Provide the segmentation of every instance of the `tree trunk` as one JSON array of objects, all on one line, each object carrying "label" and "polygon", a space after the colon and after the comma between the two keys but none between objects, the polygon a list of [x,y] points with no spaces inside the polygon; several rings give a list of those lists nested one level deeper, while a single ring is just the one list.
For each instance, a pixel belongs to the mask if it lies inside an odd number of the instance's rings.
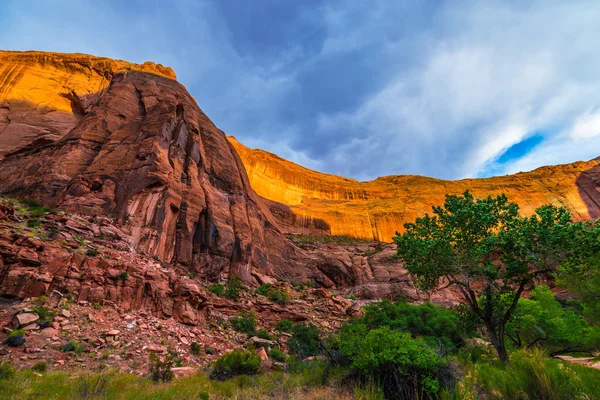
[{"label": "tree trunk", "polygon": [[504,329],[500,328],[500,332],[496,332],[494,325],[486,322],[485,325],[491,342],[495,349],[500,360],[504,363],[508,363],[508,356],[505,345],[504,338],[503,330]]}]

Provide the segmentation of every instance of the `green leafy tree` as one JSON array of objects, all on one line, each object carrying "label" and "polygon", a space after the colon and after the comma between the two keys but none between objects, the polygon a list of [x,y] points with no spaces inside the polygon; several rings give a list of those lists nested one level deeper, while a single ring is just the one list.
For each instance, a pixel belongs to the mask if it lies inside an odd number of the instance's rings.
[{"label": "green leafy tree", "polygon": [[504,362],[509,361],[505,345],[505,330],[523,292],[538,277],[552,273],[566,260],[572,257],[577,258],[586,245],[590,229],[583,223],[572,223],[568,210],[550,205],[541,206],[531,217],[520,217],[517,203],[511,203],[505,195],[477,199],[467,190],[463,195],[447,195],[443,206],[433,207],[433,216],[427,214],[413,223],[404,224],[405,232],[394,237],[397,248],[397,257],[402,258],[408,271],[416,276],[417,285],[426,290],[434,290],[442,285],[455,287],[478,320],[484,327],[500,359]]},{"label": "green leafy tree", "polygon": [[[583,305],[583,313],[590,324],[600,325],[600,249],[600,234],[590,246],[595,248],[590,255],[582,260],[567,263],[560,268],[558,274],[558,283],[567,287],[568,289],[577,294]],[[597,221],[596,230],[600,225]]]},{"label": "green leafy tree", "polygon": [[589,351],[597,348],[600,343],[600,327],[589,326],[583,318],[571,309],[563,307],[556,299],[551,290],[546,286],[538,286],[531,293],[530,299],[520,299],[513,316],[507,325],[506,333],[516,347],[529,348],[536,346],[542,347],[553,355],[566,352],[581,351]]}]

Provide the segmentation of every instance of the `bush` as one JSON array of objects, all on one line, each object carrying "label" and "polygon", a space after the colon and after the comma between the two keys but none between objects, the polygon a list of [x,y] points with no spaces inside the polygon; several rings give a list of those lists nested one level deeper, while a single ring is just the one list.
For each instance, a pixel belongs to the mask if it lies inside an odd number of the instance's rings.
[{"label": "bush", "polygon": [[91,257],[95,257],[95,256],[99,255],[99,251],[97,249],[93,248],[88,248],[86,252],[86,255]]},{"label": "bush", "polygon": [[169,353],[162,359],[155,353],[150,353],[149,359],[150,359],[149,371],[152,381],[156,383],[159,382],[167,382],[171,381],[174,377],[174,373],[172,371],[175,356],[171,353]]},{"label": "bush", "polygon": [[237,277],[232,277],[232,278],[228,280],[225,292],[226,297],[230,299],[237,300],[243,288],[243,282]]},{"label": "bush", "polygon": [[447,362],[420,338],[412,338],[410,333],[392,330],[386,326],[371,330],[367,330],[366,326],[356,326],[351,330],[345,330],[342,334],[340,340],[341,352],[351,360],[351,367],[364,376],[380,382],[385,393],[388,398],[400,394],[405,398],[422,398],[426,395],[433,397],[440,391],[440,381],[438,375]]},{"label": "bush", "polygon": [[34,364],[31,369],[34,371],[41,372],[45,372],[47,369],[47,362],[38,362]]},{"label": "bush", "polygon": [[394,303],[388,300],[383,300],[369,305],[364,308],[364,316],[359,319],[355,319],[345,326],[347,330],[350,325],[356,324],[365,325],[368,330],[386,326],[393,330],[408,331],[413,338],[423,337],[425,341],[437,347],[441,347],[442,352],[454,352],[464,344],[463,336],[470,333],[463,330],[459,324],[459,319],[457,314],[451,310],[428,303],[420,305],[412,305],[403,300],[399,300]]},{"label": "bush", "polygon": [[205,349],[205,353],[209,355],[213,355],[216,354],[216,349],[212,347],[206,347]]},{"label": "bush", "polygon": [[191,352],[192,354],[197,356],[201,354],[201,346],[196,342],[192,342],[191,345]]},{"label": "bush", "polygon": [[40,305],[38,306],[34,307],[33,306],[32,311],[39,316],[39,318],[37,322],[38,324],[49,323],[53,321],[55,316],[56,316],[56,312]]},{"label": "bush", "polygon": [[256,332],[256,337],[261,338],[267,340],[272,340],[273,338],[268,332],[266,329],[261,329]]},{"label": "bush", "polygon": [[270,352],[270,357],[275,361],[281,362],[285,362],[286,358],[286,354],[281,350],[278,348],[272,348]]},{"label": "bush", "polygon": [[245,351],[238,349],[236,349],[231,352],[223,356],[213,363],[209,378],[216,380],[225,380],[238,375],[255,375],[260,373],[262,369],[260,357],[252,351]]},{"label": "bush", "polygon": [[224,296],[225,294],[225,287],[221,284],[216,283],[211,285],[206,288],[212,293],[213,293],[219,296]]},{"label": "bush", "polygon": [[315,325],[311,324],[298,323],[298,324],[293,325],[292,332],[292,336],[287,342],[287,346],[290,352],[296,354],[301,359],[319,354],[319,345],[321,341],[320,336],[320,331]]},{"label": "bush", "polygon": [[78,354],[83,351],[84,348],[83,345],[72,339],[70,341],[61,347],[61,351],[66,352],[73,352],[77,354]]},{"label": "bush", "polygon": [[128,279],[129,275],[127,271],[121,271],[123,272],[119,273],[118,278],[119,279],[124,281]]},{"label": "bush", "polygon": [[41,225],[41,221],[40,221],[37,219],[28,219],[27,222],[27,226],[30,228],[39,228]]},{"label": "bush", "polygon": [[272,289],[269,294],[268,296],[269,300],[275,303],[282,305],[284,305],[288,303],[288,297],[286,292],[282,290],[278,290]]},{"label": "bush", "polygon": [[239,312],[237,316],[230,321],[233,329],[238,332],[245,333],[248,335],[252,335],[255,334],[257,326],[256,314],[253,312]]},{"label": "bush", "polygon": [[276,325],[276,330],[282,332],[291,333],[294,326],[294,324],[291,320],[287,319],[283,319],[279,321],[278,321]]},{"label": "bush", "polygon": [[263,284],[256,289],[256,293],[263,296],[268,296],[270,290],[272,286],[273,285],[266,283],[268,284]]},{"label": "bush", "polygon": [[13,347],[17,347],[23,345],[26,341],[24,329],[16,329],[11,331],[7,337],[5,342],[8,346]]}]

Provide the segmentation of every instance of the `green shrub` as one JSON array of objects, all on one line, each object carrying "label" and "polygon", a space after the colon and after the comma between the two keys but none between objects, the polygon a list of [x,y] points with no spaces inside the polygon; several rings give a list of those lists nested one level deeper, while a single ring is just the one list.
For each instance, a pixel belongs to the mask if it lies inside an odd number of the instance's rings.
[{"label": "green shrub", "polygon": [[37,219],[28,219],[27,222],[27,226],[30,228],[39,228],[41,225],[41,221],[40,221]]},{"label": "green shrub", "polygon": [[268,296],[269,300],[275,303],[279,304],[284,305],[288,303],[288,297],[286,292],[282,290],[271,290]]},{"label": "green shrub", "polygon": [[21,336],[25,335],[25,330],[23,329],[14,329],[8,334],[7,338],[15,337],[17,336]]},{"label": "green shrub", "polygon": [[227,285],[225,289],[225,293],[226,297],[230,299],[237,300],[243,288],[243,282],[237,277],[233,277],[228,280]]},{"label": "green shrub", "polygon": [[224,355],[213,363],[210,375],[210,379],[221,380],[225,380],[238,375],[255,375],[260,373],[262,369],[260,357],[252,351],[245,351],[238,349],[236,349],[231,352]]},{"label": "green shrub", "polygon": [[61,351],[66,352],[73,352],[77,354],[81,353],[84,349],[84,346],[76,341],[72,339],[71,340],[61,347]]},{"label": "green shrub", "polygon": [[216,354],[216,349],[212,347],[206,347],[205,349],[205,353],[209,355],[213,355]]},{"label": "green shrub", "polygon": [[211,285],[206,288],[212,293],[213,293],[219,296],[224,296],[225,292],[225,287],[221,284],[216,283]]},{"label": "green shrub", "polygon": [[295,354],[301,359],[319,354],[319,345],[321,341],[319,329],[315,325],[311,324],[298,323],[298,324],[293,325],[292,331],[292,335],[287,342],[287,346],[290,352]]},{"label": "green shrub", "polygon": [[254,312],[240,312],[235,317],[231,319],[231,325],[234,330],[238,332],[245,333],[249,335],[252,335],[256,333],[257,324],[256,315]]},{"label": "green shrub", "polygon": [[282,332],[291,333],[293,328],[294,324],[291,320],[287,319],[283,319],[279,321],[278,321],[276,325],[276,330]]},{"label": "green shrub", "polygon": [[128,279],[129,275],[127,271],[122,271],[118,276],[117,278],[124,281]]},{"label": "green shrub", "polygon": [[269,355],[275,361],[281,362],[285,362],[286,358],[286,354],[281,350],[278,348],[272,348]]},{"label": "green shrub", "polygon": [[346,329],[355,324],[365,325],[368,331],[379,327],[388,326],[393,330],[408,331],[414,338],[422,337],[429,343],[435,346],[441,346],[443,352],[455,352],[463,343],[463,336],[469,333],[464,331],[459,324],[459,319],[457,314],[451,310],[428,303],[420,305],[412,305],[403,300],[392,302],[387,299],[365,306],[363,318],[355,319],[345,325]]},{"label": "green shrub", "polygon": [[169,353],[162,359],[154,352],[149,355],[150,364],[149,365],[149,370],[150,376],[153,382],[167,382],[171,381],[174,377],[174,373],[172,371],[173,366],[175,357],[172,353]]},{"label": "green shrub", "polygon": [[56,315],[56,311],[54,311],[40,305],[39,306],[33,307],[32,310],[35,313],[39,316],[39,320],[36,322],[40,324],[51,322],[53,321]]},{"label": "green shrub", "polygon": [[203,392],[199,392],[198,397],[199,400],[209,400],[210,398],[210,393],[202,391]]},{"label": "green shrub", "polygon": [[266,283],[268,284],[263,284],[256,289],[256,293],[260,295],[267,296],[268,296],[270,290],[272,286],[273,285]]},{"label": "green shrub", "polygon": [[343,354],[351,360],[351,367],[358,371],[362,375],[381,382],[383,390],[389,399],[395,393],[403,393],[407,399],[415,397],[422,398],[424,394],[433,397],[439,392],[441,387],[438,375],[442,367],[446,366],[447,362],[436,353],[434,349],[427,345],[423,339],[411,337],[410,333],[393,330],[386,326],[371,330],[367,330],[365,326],[356,325],[353,330],[347,330],[342,333],[340,339],[340,347]]},{"label": "green shrub", "polygon": [[268,340],[272,340],[273,338],[268,332],[266,329],[261,329],[256,332],[256,337]]},{"label": "green shrub", "polygon": [[38,362],[34,364],[31,369],[34,371],[41,372],[45,372],[47,369],[47,362]]},{"label": "green shrub", "polygon": [[86,255],[91,257],[95,257],[95,256],[99,255],[99,251],[97,249],[93,248],[88,248],[86,251]]},{"label": "green shrub", "polygon": [[11,364],[4,362],[0,362],[0,380],[8,379],[12,378],[15,374],[16,372],[14,368]]},{"label": "green shrub", "polygon": [[192,342],[191,345],[191,352],[192,354],[197,356],[201,354],[201,348],[200,344],[196,342]]}]

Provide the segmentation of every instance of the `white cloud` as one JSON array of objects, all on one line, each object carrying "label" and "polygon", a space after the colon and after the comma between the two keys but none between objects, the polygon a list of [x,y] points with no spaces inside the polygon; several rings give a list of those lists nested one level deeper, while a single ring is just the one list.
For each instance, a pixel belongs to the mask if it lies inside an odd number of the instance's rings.
[{"label": "white cloud", "polygon": [[576,119],[569,133],[569,136],[574,139],[582,139],[591,138],[600,135],[600,111],[596,111],[594,112],[589,112],[582,115]]}]

